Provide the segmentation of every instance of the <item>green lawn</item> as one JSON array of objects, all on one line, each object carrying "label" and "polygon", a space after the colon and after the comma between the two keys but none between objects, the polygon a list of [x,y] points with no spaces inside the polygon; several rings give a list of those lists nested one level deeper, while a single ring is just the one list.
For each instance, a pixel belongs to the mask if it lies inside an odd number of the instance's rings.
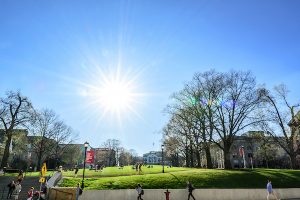
[{"label": "green lawn", "polygon": [[[85,172],[85,177],[93,177],[91,178],[100,177],[107,177],[124,176],[135,175],[154,174],[161,173],[162,171],[162,166],[154,165],[153,164],[153,168],[148,168],[144,166],[143,165],[142,170],[139,174],[135,169],[132,169],[132,166],[124,166],[123,169],[122,169],[118,167],[107,167],[102,170],[104,171],[98,171],[86,169]],[[190,168],[175,167],[169,168],[170,167],[165,167],[165,172],[170,172],[183,171],[190,170]],[[75,171],[63,171],[63,176],[66,177],[74,177],[75,175]],[[28,172],[27,171],[26,176],[40,176],[40,172]],[[77,176],[78,178],[82,177],[83,173],[83,169],[79,169]],[[16,176],[19,174],[17,173],[10,173],[6,175],[12,176]],[[51,175],[53,175],[54,171],[48,171],[46,176]]]},{"label": "green lawn", "polygon": [[[116,167],[108,167],[104,168],[102,172],[100,171],[91,170],[87,169],[85,171],[85,177],[93,177],[91,178],[100,177],[105,177],[124,176],[135,175],[154,174],[161,173],[162,171],[162,166],[160,166],[154,165],[153,168],[148,168],[144,166],[142,168],[142,172],[141,170],[140,174],[134,169],[132,169],[132,166],[124,166],[123,169]],[[171,168],[165,167],[165,172],[170,172],[183,171],[190,170],[189,168],[173,167]],[[68,172],[63,172],[63,176],[66,177],[74,177],[74,171],[66,171]],[[82,169],[78,171],[77,177],[82,177],[83,171]]]},{"label": "green lawn", "polygon": [[[94,177],[85,179],[85,185],[86,189],[132,189],[136,187],[137,183],[141,183],[145,189],[154,189],[158,188],[165,189],[177,189],[186,187],[186,181],[190,180],[196,188],[265,188],[267,178],[271,178],[274,188],[300,188],[300,170],[289,170],[267,169],[241,170],[219,170],[215,169],[211,170],[207,169],[167,168],[165,174],[161,173],[161,169],[158,165],[157,168],[149,169],[149,174],[146,169],[142,171],[147,174],[126,176],[122,174],[116,177],[118,169],[111,169],[107,168],[107,176],[111,172],[112,177]],[[75,187],[78,182],[81,182],[81,178],[70,178],[65,178],[61,186],[71,187]],[[94,172],[90,172],[91,177]]]}]

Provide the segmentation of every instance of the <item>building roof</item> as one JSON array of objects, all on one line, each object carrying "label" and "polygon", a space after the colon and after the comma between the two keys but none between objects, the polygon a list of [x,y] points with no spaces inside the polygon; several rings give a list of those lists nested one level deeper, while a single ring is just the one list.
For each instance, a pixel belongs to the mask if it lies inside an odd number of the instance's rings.
[{"label": "building roof", "polygon": [[143,157],[146,157],[150,155],[154,155],[158,157],[162,157],[162,152],[160,151],[150,151],[149,153],[143,154]]}]

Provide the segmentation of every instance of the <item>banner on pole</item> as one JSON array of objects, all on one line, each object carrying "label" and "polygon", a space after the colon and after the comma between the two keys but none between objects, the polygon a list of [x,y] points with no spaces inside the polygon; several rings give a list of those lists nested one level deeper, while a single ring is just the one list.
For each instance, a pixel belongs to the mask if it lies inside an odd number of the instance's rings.
[{"label": "banner on pole", "polygon": [[86,158],[86,163],[87,163],[91,164],[94,163],[94,158],[95,152],[91,150],[89,151],[87,151]]}]

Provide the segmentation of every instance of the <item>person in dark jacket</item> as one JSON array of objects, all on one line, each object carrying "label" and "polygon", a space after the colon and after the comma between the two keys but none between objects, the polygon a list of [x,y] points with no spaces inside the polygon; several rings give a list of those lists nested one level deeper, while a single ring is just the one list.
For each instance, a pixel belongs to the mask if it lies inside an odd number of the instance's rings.
[{"label": "person in dark jacket", "polygon": [[188,196],[188,200],[190,200],[190,196],[191,197],[195,200],[195,198],[192,193],[194,189],[194,188],[189,180],[187,183],[188,194],[189,192]]},{"label": "person in dark jacket", "polygon": [[7,186],[9,189],[7,196],[7,199],[11,199],[11,196],[15,188],[15,182],[13,181],[11,181]]},{"label": "person in dark jacket", "polygon": [[138,184],[136,190],[138,194],[137,199],[138,200],[143,200],[142,197],[143,194],[144,196],[144,190],[142,188],[141,184]]}]

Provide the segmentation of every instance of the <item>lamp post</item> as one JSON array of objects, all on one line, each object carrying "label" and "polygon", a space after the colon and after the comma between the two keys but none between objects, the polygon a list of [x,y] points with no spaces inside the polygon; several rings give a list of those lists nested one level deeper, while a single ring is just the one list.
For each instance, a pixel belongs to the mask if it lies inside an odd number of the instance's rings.
[{"label": "lamp post", "polygon": [[161,145],[162,153],[162,167],[163,165],[162,173],[164,173],[164,144]]},{"label": "lamp post", "polygon": [[82,181],[81,188],[84,189],[84,185],[85,171],[86,157],[87,147],[88,149],[89,143],[87,142],[85,142],[84,145],[85,150],[84,157],[83,173],[83,177]]}]

